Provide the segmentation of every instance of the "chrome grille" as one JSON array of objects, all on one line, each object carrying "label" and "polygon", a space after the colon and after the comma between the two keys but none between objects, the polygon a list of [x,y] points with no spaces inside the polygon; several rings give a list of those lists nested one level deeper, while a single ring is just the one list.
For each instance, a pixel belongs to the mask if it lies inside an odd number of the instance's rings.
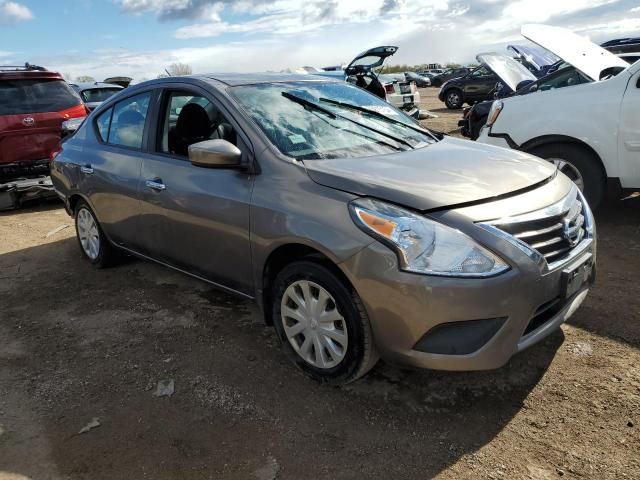
[{"label": "chrome grille", "polygon": [[559,204],[542,212],[537,212],[519,217],[513,217],[496,222],[489,222],[495,227],[511,235],[535,250],[544,257],[548,264],[562,260],[583,240],[587,234],[585,227],[586,208],[580,197],[575,190]]}]

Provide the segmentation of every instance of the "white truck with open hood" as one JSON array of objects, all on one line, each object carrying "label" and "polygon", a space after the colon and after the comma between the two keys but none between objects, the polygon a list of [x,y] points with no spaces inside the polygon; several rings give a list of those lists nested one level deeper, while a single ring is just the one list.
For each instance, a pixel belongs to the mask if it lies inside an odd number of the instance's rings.
[{"label": "white truck with open hood", "polygon": [[594,207],[603,198],[608,178],[618,179],[623,188],[640,188],[640,62],[631,65],[587,39],[565,29],[543,25],[524,25],[521,32],[523,36],[556,55],[567,63],[565,76],[557,72],[548,83],[539,81],[532,85],[531,94],[515,96],[494,102],[485,125],[478,138],[480,142],[529,152],[553,162],[579,186]]}]

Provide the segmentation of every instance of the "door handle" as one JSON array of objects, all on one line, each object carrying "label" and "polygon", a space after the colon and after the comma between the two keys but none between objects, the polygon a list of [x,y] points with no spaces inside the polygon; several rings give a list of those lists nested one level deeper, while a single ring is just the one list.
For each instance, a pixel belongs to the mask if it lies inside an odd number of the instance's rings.
[{"label": "door handle", "polygon": [[632,152],[636,151],[640,151],[640,141],[628,141],[624,143],[628,151],[632,151]]},{"label": "door handle", "polygon": [[154,179],[156,180],[148,180],[146,181],[146,185],[147,187],[156,191],[162,191],[166,189],[166,185],[159,179]]},{"label": "door handle", "polygon": [[93,168],[88,164],[87,164],[80,167],[80,171],[85,174],[93,174],[94,172]]}]

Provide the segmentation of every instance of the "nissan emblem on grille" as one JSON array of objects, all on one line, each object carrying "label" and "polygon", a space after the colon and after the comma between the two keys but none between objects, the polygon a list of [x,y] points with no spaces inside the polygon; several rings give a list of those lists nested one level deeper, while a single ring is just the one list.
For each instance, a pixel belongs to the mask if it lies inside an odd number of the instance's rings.
[{"label": "nissan emblem on grille", "polygon": [[25,117],[22,121],[22,123],[26,126],[33,126],[35,122],[35,120],[31,117]]},{"label": "nissan emblem on grille", "polygon": [[566,239],[573,248],[578,242],[579,231],[578,228],[573,228],[569,219],[565,218],[563,221],[563,228],[562,235]]}]

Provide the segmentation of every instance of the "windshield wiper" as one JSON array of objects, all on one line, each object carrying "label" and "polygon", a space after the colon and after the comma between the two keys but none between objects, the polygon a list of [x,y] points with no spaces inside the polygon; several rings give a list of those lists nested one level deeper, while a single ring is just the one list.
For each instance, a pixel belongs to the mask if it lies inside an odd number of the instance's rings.
[{"label": "windshield wiper", "polygon": [[390,123],[402,125],[403,126],[419,132],[433,137],[432,133],[425,129],[416,125],[414,126],[398,120],[394,119],[375,110],[344,102],[342,102],[326,98],[319,98],[319,102],[327,103],[348,109],[362,112],[381,119]]},{"label": "windshield wiper", "polygon": [[413,145],[405,140],[377,129],[368,125],[361,123],[346,116],[338,114],[327,108],[314,102],[290,93],[283,91],[282,96],[296,103],[324,113],[334,119],[339,118],[345,120],[390,139],[398,143],[405,145],[411,149],[415,148]]}]

